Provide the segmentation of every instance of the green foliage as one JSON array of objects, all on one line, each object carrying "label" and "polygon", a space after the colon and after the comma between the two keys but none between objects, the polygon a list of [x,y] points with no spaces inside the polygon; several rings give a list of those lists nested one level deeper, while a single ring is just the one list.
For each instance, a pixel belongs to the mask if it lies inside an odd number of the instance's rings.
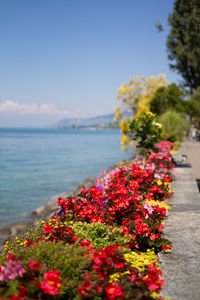
[{"label": "green foliage", "polygon": [[160,119],[160,123],[162,124],[163,135],[163,139],[173,142],[177,141],[181,142],[187,129],[187,124],[185,119],[182,114],[172,110],[170,110],[161,115]]},{"label": "green foliage", "polygon": [[77,245],[64,244],[61,242],[56,243],[52,242],[43,242],[43,241],[33,246],[27,247],[17,251],[16,250],[14,254],[19,258],[23,258],[23,264],[26,268],[31,260],[41,262],[40,273],[39,277],[42,281],[44,273],[52,269],[56,269],[60,274],[62,282],[62,286],[60,294],[65,296],[69,299],[73,299],[77,294],[77,289],[78,285],[82,283],[81,276],[86,272],[89,266],[89,262],[87,256],[82,256],[85,254],[86,250]]},{"label": "green foliage", "polygon": [[185,104],[185,111],[192,121],[197,123],[197,125],[200,121],[200,87],[198,87],[193,94],[189,100],[185,101],[184,106]]},{"label": "green foliage", "polygon": [[141,114],[141,115],[134,119],[129,123],[130,129],[130,131],[134,134],[132,138],[137,142],[137,146],[139,149],[140,154],[142,154],[146,159],[148,155],[152,150],[156,151],[155,145],[160,141],[161,137],[161,126],[158,122],[158,119],[156,115],[151,113],[152,112],[145,113],[145,112]]},{"label": "green foliage", "polygon": [[124,235],[119,228],[112,228],[109,226],[105,224],[101,223],[89,223],[91,224],[80,222],[76,222],[73,226],[73,228],[75,232],[75,234],[79,236],[80,240],[83,240],[84,238],[88,239],[95,248],[103,248],[108,246],[117,244],[121,245],[125,245],[126,243],[130,242],[131,238],[130,236],[126,235],[124,237]]},{"label": "green foliage", "polygon": [[156,27],[158,32],[160,32],[164,31],[163,26],[159,21],[155,24],[155,28]]},{"label": "green foliage", "polygon": [[167,86],[163,86],[158,88],[150,102],[150,111],[158,115],[160,115],[169,109],[175,109],[176,111],[183,112],[184,110],[184,94],[180,89],[175,83],[174,83]]},{"label": "green foliage", "polygon": [[175,0],[173,11],[173,13],[169,15],[169,23],[171,27],[170,33],[168,36],[167,42],[168,54],[169,52],[168,58],[172,61],[176,61],[170,64],[171,69],[176,71],[182,75],[183,79],[184,85],[190,89],[191,91],[197,88],[200,84],[200,43],[199,45],[200,37],[200,0],[192,0],[188,1],[182,0]]}]

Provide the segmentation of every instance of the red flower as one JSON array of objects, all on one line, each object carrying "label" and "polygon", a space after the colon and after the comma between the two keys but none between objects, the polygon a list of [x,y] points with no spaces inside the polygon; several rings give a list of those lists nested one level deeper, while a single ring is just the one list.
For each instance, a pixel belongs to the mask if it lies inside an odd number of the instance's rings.
[{"label": "red flower", "polygon": [[44,276],[44,280],[40,285],[44,293],[44,294],[48,294],[53,296],[58,294],[60,290],[62,284],[61,281],[60,276],[58,271],[54,270],[50,270],[50,271],[45,273]]},{"label": "red flower", "polygon": [[151,233],[150,236],[150,240],[159,240],[160,239],[160,235],[158,234]]},{"label": "red flower", "polygon": [[146,236],[146,237],[150,235],[150,232],[148,224],[144,223],[139,223],[141,224],[137,224],[135,228],[136,228],[136,234],[140,236],[140,237],[142,236]]},{"label": "red flower", "polygon": [[148,275],[144,280],[144,281],[149,289],[153,291],[159,292],[164,283],[164,280],[162,280],[158,277],[163,274],[162,273],[161,271],[155,268],[155,263],[149,265],[149,270]]},{"label": "red flower", "polygon": [[78,239],[80,237],[76,236],[74,236],[68,241],[71,243],[75,243]]},{"label": "red flower", "polygon": [[[19,288],[19,290],[18,295],[11,295],[9,299],[12,300],[24,300],[24,296],[26,295],[27,291],[28,291],[26,287],[22,286]],[[2,298],[0,298],[0,299],[4,299]]]},{"label": "red flower", "polygon": [[66,233],[69,234],[74,234],[74,230],[70,227],[67,227],[65,230]]},{"label": "red flower", "polygon": [[78,290],[79,294],[80,294],[84,297],[89,297],[88,291],[89,292],[91,290],[92,286],[92,284],[88,281],[85,280],[84,283],[85,284],[83,284],[79,286],[78,285]]},{"label": "red flower", "polygon": [[120,229],[121,233],[122,232],[126,235],[130,234],[129,233],[129,231],[127,227],[125,226],[121,226]]},{"label": "red flower", "polygon": [[83,186],[82,187],[81,194],[84,195],[86,195],[88,193],[87,189]]},{"label": "red flower", "polygon": [[47,223],[46,223],[43,228],[45,228],[43,230],[46,235],[53,233],[55,233],[55,229]]},{"label": "red flower", "polygon": [[164,251],[165,252],[171,252],[169,251],[173,248],[172,247],[171,245],[168,246],[163,243],[162,248]]},{"label": "red flower", "polygon": [[159,224],[158,231],[161,232],[163,231],[163,225],[161,224]]},{"label": "red flower", "polygon": [[22,286],[19,288],[19,296],[23,296],[21,297],[25,296],[28,290],[26,287]]},{"label": "red flower", "polygon": [[121,286],[116,286],[116,283],[114,282],[106,286],[105,291],[106,289],[106,294],[108,299],[112,300],[113,299],[119,298],[121,299],[125,299],[125,294],[124,296],[123,290]]},{"label": "red flower", "polygon": [[61,206],[62,208],[66,208],[66,200],[62,198],[58,198],[58,203],[57,201],[58,206]]},{"label": "red flower", "polygon": [[34,245],[34,242],[32,241],[33,240],[27,239],[24,244],[24,246],[30,247],[28,246]]},{"label": "red flower", "polygon": [[81,246],[84,247],[88,247],[90,245],[90,241],[88,239],[84,238],[81,243]]},{"label": "red flower", "polygon": [[40,271],[39,270],[39,268],[41,264],[40,262],[36,262],[35,260],[31,260],[29,263],[29,269],[34,270],[36,272]]},{"label": "red flower", "polygon": [[102,290],[102,287],[97,285],[96,287],[95,285],[95,290],[98,295]]},{"label": "red flower", "polygon": [[[22,300],[25,298],[20,296],[21,295],[11,295],[10,298],[10,300]],[[2,298],[0,298],[0,299],[4,299]]]},{"label": "red flower", "polygon": [[14,260],[16,260],[16,258],[13,254],[9,253],[8,254],[7,261]]}]

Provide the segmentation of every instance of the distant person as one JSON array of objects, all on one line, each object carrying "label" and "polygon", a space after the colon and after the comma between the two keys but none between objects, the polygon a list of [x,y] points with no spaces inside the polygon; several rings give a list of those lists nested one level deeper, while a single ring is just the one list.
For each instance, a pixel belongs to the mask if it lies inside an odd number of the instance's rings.
[{"label": "distant person", "polygon": [[192,142],[196,142],[196,136],[197,138],[196,133],[196,129],[192,123],[190,131],[190,137]]}]

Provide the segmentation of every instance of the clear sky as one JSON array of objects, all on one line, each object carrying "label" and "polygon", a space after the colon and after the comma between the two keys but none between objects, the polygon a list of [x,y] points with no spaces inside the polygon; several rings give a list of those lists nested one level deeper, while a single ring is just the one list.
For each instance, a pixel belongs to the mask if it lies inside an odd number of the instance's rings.
[{"label": "clear sky", "polygon": [[[65,117],[88,117],[100,114],[112,113],[117,103],[116,96],[117,90],[124,82],[128,82],[133,77],[143,75],[147,77],[164,73],[169,82],[178,82],[178,76],[169,69],[168,64],[166,45],[166,38],[169,32],[168,21],[168,14],[172,11],[174,0],[48,0],[0,0],[0,126],[39,126],[51,124]],[[164,27],[166,31],[158,33],[154,25],[159,21]]]}]

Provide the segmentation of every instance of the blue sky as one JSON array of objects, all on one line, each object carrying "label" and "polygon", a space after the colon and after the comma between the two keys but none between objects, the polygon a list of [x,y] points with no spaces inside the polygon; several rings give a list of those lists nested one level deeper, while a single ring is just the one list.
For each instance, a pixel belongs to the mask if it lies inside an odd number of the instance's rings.
[{"label": "blue sky", "polygon": [[[178,82],[179,77],[169,69],[168,64],[166,45],[166,37],[169,31],[167,23],[168,14],[172,11],[174,0],[168,0],[100,0],[0,0],[0,126],[41,126],[50,124],[65,117],[88,117],[112,112],[117,104],[116,96],[117,90],[124,82],[128,82],[132,77],[165,74],[169,82]],[[158,33],[154,25],[159,21],[163,25],[166,31]]]}]

